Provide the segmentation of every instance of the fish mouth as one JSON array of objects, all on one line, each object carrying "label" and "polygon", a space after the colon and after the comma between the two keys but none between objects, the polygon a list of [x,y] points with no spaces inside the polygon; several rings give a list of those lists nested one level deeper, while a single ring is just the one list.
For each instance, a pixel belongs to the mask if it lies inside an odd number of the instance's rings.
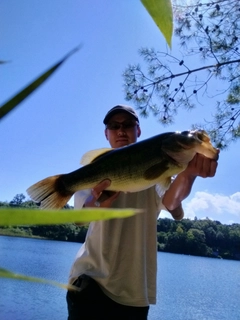
[{"label": "fish mouth", "polygon": [[210,138],[206,132],[206,131],[198,129],[200,130],[195,130],[178,132],[166,139],[164,142],[163,150],[173,159],[179,163],[183,164],[189,163],[196,153],[199,153],[211,159],[217,160],[219,152],[211,143]]}]

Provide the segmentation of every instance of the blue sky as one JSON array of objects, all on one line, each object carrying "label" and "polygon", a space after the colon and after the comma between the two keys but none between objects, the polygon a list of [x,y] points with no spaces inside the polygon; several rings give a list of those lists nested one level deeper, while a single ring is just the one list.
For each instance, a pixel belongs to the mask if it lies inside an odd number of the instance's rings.
[{"label": "blue sky", "polygon": [[[162,35],[139,0],[106,0],[102,1],[90,0],[21,0],[2,0],[0,16],[0,32],[1,53],[0,60],[10,61],[1,66],[0,90],[0,104],[5,102],[60,59],[77,45],[82,44],[82,49],[71,57],[47,82],[0,122],[0,201],[11,201],[16,194],[22,193],[26,195],[26,189],[34,183],[48,176],[72,171],[80,167],[80,159],[84,153],[90,150],[108,146],[103,133],[104,127],[102,121],[105,114],[109,109],[119,103],[127,103],[124,98],[122,73],[129,64],[141,62],[138,50],[142,47],[152,47],[162,51],[168,50],[167,45]],[[226,223],[240,223],[240,199],[239,142],[230,146],[228,151],[221,151],[217,175],[211,179],[197,178],[190,196],[184,201],[185,217],[193,218],[197,215],[198,219],[206,217]],[[174,124],[163,128],[152,115],[141,119],[142,139],[164,132],[189,129],[192,123],[199,122],[205,114],[211,112],[210,101],[202,101],[202,107],[191,112],[183,111],[178,115]],[[176,39],[173,39],[172,52],[178,55],[179,49]],[[161,217],[168,216],[166,212],[162,212]],[[199,61],[193,62],[200,65]]]}]

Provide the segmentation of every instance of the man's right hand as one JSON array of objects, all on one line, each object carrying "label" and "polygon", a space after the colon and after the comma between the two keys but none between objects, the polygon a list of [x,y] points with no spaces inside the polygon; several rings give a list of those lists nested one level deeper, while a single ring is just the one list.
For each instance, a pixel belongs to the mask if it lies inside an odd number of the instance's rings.
[{"label": "man's right hand", "polygon": [[94,187],[91,191],[91,196],[87,198],[87,199],[84,205],[86,207],[96,207],[107,208],[111,207],[112,203],[116,200],[120,193],[121,192],[111,192],[111,195],[106,198],[104,190],[110,186],[111,185],[111,181],[107,179],[105,180],[104,180]]}]

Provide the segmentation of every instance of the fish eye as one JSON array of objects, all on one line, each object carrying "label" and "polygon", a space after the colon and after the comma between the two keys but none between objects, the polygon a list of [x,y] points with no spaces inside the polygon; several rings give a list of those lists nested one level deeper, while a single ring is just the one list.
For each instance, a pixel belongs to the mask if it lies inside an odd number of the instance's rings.
[{"label": "fish eye", "polygon": [[192,135],[192,131],[181,131],[183,132],[179,132],[183,135],[189,136],[190,135],[191,136]]}]

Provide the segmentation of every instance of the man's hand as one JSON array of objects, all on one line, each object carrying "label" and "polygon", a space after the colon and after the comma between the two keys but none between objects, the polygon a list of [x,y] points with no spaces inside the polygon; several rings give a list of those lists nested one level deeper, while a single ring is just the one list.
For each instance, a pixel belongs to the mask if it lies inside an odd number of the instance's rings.
[{"label": "man's hand", "polygon": [[192,186],[197,176],[204,178],[210,177],[214,177],[216,172],[217,166],[218,165],[217,161],[206,157],[200,154],[196,154],[192,160],[189,163],[186,169],[180,173],[179,173],[163,196],[162,202],[169,212],[172,214],[173,218],[178,220],[183,218],[183,214],[184,215],[181,203],[183,200],[187,198],[191,191]]},{"label": "man's hand", "polygon": [[111,196],[110,194],[109,196],[110,192],[104,191],[105,189],[111,185],[111,181],[107,179],[105,180],[104,180],[94,187],[91,192],[91,196],[87,199],[84,206],[87,207],[98,207],[109,208],[116,199],[119,196],[120,192],[111,192]]},{"label": "man's hand", "polygon": [[206,157],[200,154],[196,154],[192,160],[189,163],[184,173],[187,175],[191,175],[196,177],[199,176],[203,178],[212,177],[215,175],[218,164],[218,162],[217,161]]}]

